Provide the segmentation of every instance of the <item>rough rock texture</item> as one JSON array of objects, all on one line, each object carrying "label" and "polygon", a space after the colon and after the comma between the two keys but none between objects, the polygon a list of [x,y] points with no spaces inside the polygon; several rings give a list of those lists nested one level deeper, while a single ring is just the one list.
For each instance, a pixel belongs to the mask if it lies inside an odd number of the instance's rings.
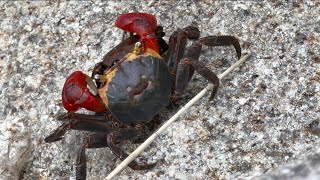
[{"label": "rough rock texture", "polygon": [[[154,14],[167,33],[166,39],[177,28],[182,28],[190,24],[199,27],[202,35],[233,35],[239,38],[243,51],[253,51],[250,61],[230,74],[223,80],[217,97],[213,102],[207,103],[207,97],[203,98],[160,136],[143,154],[139,160],[145,162],[160,161],[155,168],[145,171],[136,171],[126,168],[116,179],[257,179],[289,179],[319,178],[319,159],[320,83],[320,4],[318,0],[261,2],[195,1],[170,1],[160,0],[147,3],[126,1],[109,2],[73,1],[64,2],[44,1],[0,1],[0,139],[0,179],[47,179],[67,179],[75,177],[75,160],[78,147],[86,133],[71,131],[59,142],[47,144],[42,139],[61,124],[55,120],[57,114],[64,112],[61,103],[60,92],[66,77],[75,70],[81,70],[89,74],[94,64],[100,61],[104,54],[121,41],[122,31],[114,27],[114,19],[123,12],[142,11]],[[87,150],[88,168],[88,179],[101,179],[107,176],[120,162],[108,148]],[[204,48],[200,60],[206,63],[209,68],[220,74],[235,61],[236,55],[232,47]],[[208,83],[196,73],[178,106],[182,106]],[[160,120],[164,121],[173,115],[179,107],[164,110],[160,115]],[[129,143],[121,145],[128,151],[132,151],[137,145]],[[286,163],[293,165],[274,170]]]},{"label": "rough rock texture", "polygon": [[319,149],[315,149],[317,150],[313,151],[303,158],[288,165],[286,165],[274,171],[268,173],[264,175],[258,177],[255,179],[262,180],[281,180],[302,179],[308,179],[313,180],[320,179],[320,158]]}]

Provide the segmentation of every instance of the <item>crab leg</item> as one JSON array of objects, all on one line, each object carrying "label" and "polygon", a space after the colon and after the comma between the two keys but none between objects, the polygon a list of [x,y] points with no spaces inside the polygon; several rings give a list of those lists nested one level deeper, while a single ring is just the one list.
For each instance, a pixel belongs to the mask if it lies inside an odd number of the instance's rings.
[{"label": "crab leg", "polygon": [[233,45],[236,51],[238,59],[240,59],[241,55],[241,47],[237,38],[233,36],[208,36],[206,37],[200,38],[200,40],[204,45],[213,47],[214,46],[224,46]]},{"label": "crab leg", "polygon": [[[114,154],[119,158],[123,160],[128,157],[128,154],[123,150],[116,145],[117,144],[123,141],[132,139],[132,137],[136,137],[140,135],[139,134],[138,130],[134,128],[129,127],[127,128],[120,129],[117,131],[113,132],[109,134],[103,133],[99,133],[91,134],[85,138],[84,142],[80,149],[77,157],[76,168],[76,179],[79,180],[86,179],[86,160],[85,149],[94,148],[96,148],[109,147]],[[145,164],[139,164],[135,161],[132,161],[128,166],[133,169],[136,170],[142,170],[149,169],[155,166],[156,164],[157,163]]]},{"label": "crab leg", "polygon": [[183,58],[188,39],[197,39],[200,37],[200,33],[198,29],[198,28],[190,26],[187,27],[183,29],[179,29],[173,33],[170,37],[169,42],[169,46],[168,53],[166,59],[167,64],[170,69],[173,78],[172,79],[172,84],[175,89],[172,99],[174,102],[180,94],[180,92],[183,92],[186,87],[189,80],[185,78],[185,75],[188,75],[190,70],[190,65],[186,65],[185,63],[181,63],[180,60]]},{"label": "crab leg", "polygon": [[96,132],[111,132],[116,130],[112,127],[112,123],[106,119],[106,115],[89,115],[73,113],[67,113],[63,115],[58,117],[58,120],[64,121],[65,122],[48,136],[45,138],[45,142],[54,142],[62,139],[67,130],[71,129],[76,130],[80,130]]},{"label": "crab leg", "polygon": [[171,69],[172,73],[176,72],[178,64],[181,58],[183,58],[185,47],[186,49],[187,39],[197,39],[200,37],[200,33],[198,29],[194,27],[190,26],[187,27],[183,29],[184,30],[179,29],[173,33],[170,37],[169,41],[169,45],[168,54],[166,60],[167,64]]},{"label": "crab leg", "polygon": [[196,42],[194,42],[188,51],[184,59],[180,58],[176,73],[175,84],[175,91],[173,97],[173,101],[179,97],[183,92],[186,88],[189,80],[191,79],[193,75],[195,70],[204,77],[214,84],[213,90],[211,95],[209,99],[211,101],[214,97],[217,92],[219,85],[219,80],[216,75],[207,68],[206,68],[204,64],[198,61],[202,49],[202,45],[211,46],[209,47],[220,46],[234,45],[238,58],[240,58],[241,54],[241,49],[240,45],[238,41],[235,37],[231,36],[209,36],[198,39]]},{"label": "crab leg", "polygon": [[201,62],[196,60],[192,58],[184,58],[182,61],[187,64],[189,64],[202,76],[208,80],[214,85],[213,88],[211,95],[209,99],[209,101],[213,100],[218,90],[219,84],[219,79],[215,73],[214,73],[209,69],[202,63]]},{"label": "crab leg", "polygon": [[160,55],[161,55],[168,50],[168,46],[169,47],[165,40],[162,38],[166,35],[165,34],[163,31],[163,27],[161,26],[157,26],[156,30],[155,31],[155,35],[157,39],[157,41],[159,45],[159,51]]},{"label": "crab leg", "polygon": [[[128,154],[116,145],[117,141],[119,141],[119,139],[122,139],[122,141],[130,139],[133,137],[137,136],[137,133],[138,135],[136,128],[134,133],[133,129],[123,129],[122,132],[115,132],[111,134],[108,135],[107,142],[108,147],[109,147],[116,156],[122,160],[123,160],[128,157]],[[144,164],[138,164],[135,160],[128,165],[131,169],[136,170],[142,170],[149,169],[155,166],[158,163]]]},{"label": "crab leg", "polygon": [[[209,36],[201,38],[199,40],[194,43],[193,44],[188,51],[186,57],[189,57],[197,60],[199,59],[202,48],[202,45],[205,45],[210,47],[219,46],[224,46],[233,45],[236,51],[238,59],[241,57],[241,48],[239,43],[237,39],[233,36]],[[191,66],[190,69],[188,80],[190,80],[193,75],[194,71],[194,70]]]}]

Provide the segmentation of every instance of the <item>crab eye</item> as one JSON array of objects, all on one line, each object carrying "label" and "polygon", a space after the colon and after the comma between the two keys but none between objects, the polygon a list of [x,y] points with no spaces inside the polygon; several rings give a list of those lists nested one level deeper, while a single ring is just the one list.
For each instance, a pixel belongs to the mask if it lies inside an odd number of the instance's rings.
[{"label": "crab eye", "polygon": [[135,47],[134,48],[133,53],[138,55],[141,51],[142,43],[138,41],[138,42],[135,43]]},{"label": "crab eye", "polygon": [[94,77],[95,80],[99,80],[100,79],[100,75],[99,74],[95,74]]},{"label": "crab eye", "polygon": [[142,47],[142,43],[138,41],[138,42],[135,43],[135,47],[139,47],[138,48]]}]

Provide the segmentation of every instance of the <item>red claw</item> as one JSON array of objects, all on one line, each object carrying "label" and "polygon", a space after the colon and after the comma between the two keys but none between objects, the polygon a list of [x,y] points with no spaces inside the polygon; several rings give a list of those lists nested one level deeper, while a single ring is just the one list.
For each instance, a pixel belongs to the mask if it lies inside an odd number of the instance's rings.
[{"label": "red claw", "polygon": [[115,23],[116,26],[126,31],[133,33],[135,32],[136,33],[140,36],[146,36],[151,34],[154,33],[154,32],[157,27],[157,21],[155,17],[153,15],[145,13],[133,12],[135,13],[128,13],[120,15],[117,19]]},{"label": "red claw", "polygon": [[159,49],[156,37],[155,37],[154,33],[157,28],[157,22],[156,18],[152,15],[151,14],[136,12],[132,12],[134,13],[128,13],[120,15],[116,20],[115,24],[118,28],[122,29],[131,33],[136,33],[140,36],[140,40],[145,48],[145,49],[150,48],[159,53]]},{"label": "red claw", "polygon": [[62,100],[64,108],[70,112],[74,112],[76,111],[80,108],[84,108],[91,111],[98,112],[104,112],[106,109],[104,104],[101,99],[97,96],[93,95],[90,91],[88,87],[88,85],[90,86],[94,85],[94,84],[90,77],[86,75],[80,71],[76,71],[69,76],[64,85],[62,92]]}]

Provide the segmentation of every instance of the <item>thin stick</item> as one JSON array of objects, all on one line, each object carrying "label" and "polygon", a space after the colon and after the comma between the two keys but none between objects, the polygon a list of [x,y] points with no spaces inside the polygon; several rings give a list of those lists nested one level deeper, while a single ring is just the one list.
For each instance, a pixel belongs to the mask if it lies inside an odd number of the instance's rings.
[{"label": "thin stick", "polygon": [[[137,156],[143,152],[143,150],[147,148],[155,139],[158,135],[168,128],[168,126],[172,124],[178,117],[188,109],[196,102],[202,97],[212,88],[212,84],[210,84],[199,93],[193,98],[183,107],[173,116],[160,128],[153,134],[143,143],[134,151],[121,163],[104,179],[108,180],[112,178],[125,168],[128,164],[132,162]],[[219,79],[222,79],[229,73],[241,64],[250,57],[251,53],[248,53],[242,57],[219,76],[218,75]]]}]

